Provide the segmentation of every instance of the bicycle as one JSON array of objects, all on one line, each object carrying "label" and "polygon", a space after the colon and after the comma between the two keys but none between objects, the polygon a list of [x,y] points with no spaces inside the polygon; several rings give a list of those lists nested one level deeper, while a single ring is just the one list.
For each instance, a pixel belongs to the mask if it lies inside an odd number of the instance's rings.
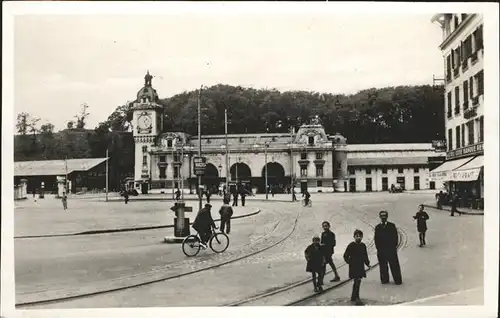
[{"label": "bicycle", "polygon": [[[217,254],[222,253],[228,248],[229,244],[229,237],[225,233],[213,231],[208,241],[208,244],[211,250]],[[190,235],[185,238],[182,243],[182,249],[184,254],[189,257],[193,257],[197,255],[202,247],[201,240],[198,231],[196,235]]]},{"label": "bicycle", "polygon": [[305,201],[305,199],[302,199],[302,205],[305,207],[312,207],[312,201],[310,198],[308,203],[306,206]]}]

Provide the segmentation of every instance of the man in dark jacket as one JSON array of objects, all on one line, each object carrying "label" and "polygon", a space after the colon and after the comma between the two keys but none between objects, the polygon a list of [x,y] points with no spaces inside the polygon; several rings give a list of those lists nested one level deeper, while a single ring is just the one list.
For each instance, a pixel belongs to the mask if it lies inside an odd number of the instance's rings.
[{"label": "man in dark jacket", "polygon": [[206,249],[206,245],[212,233],[212,228],[217,228],[211,215],[211,205],[207,203],[204,208],[199,211],[192,226],[199,234],[203,245]]},{"label": "man in dark jacket", "polygon": [[397,253],[398,238],[398,233],[395,224],[387,221],[388,217],[388,211],[382,211],[378,214],[382,222],[375,227],[375,237],[374,237],[380,271],[380,277],[382,284],[387,284],[389,281],[388,265],[389,265],[395,284],[399,285],[402,284],[402,279],[400,266]]},{"label": "man in dark jacket", "polygon": [[224,203],[219,212],[221,219],[220,229],[223,234],[226,228],[226,233],[228,234],[230,233],[231,225],[231,218],[233,214],[233,210],[231,206],[229,205],[229,201],[225,200],[224,199]]},{"label": "man in dark jacket", "polygon": [[232,206],[238,206],[238,189],[236,189],[238,188],[234,189],[232,194],[233,196],[233,202]]},{"label": "man in dark jacket", "polygon": [[245,206],[246,192],[246,191],[245,187],[241,187],[240,193],[241,201],[241,205],[244,206]]},{"label": "man in dark jacket", "polygon": [[451,212],[450,216],[454,216],[454,214],[455,212],[459,214],[459,217],[461,214],[457,208],[459,200],[459,197],[457,192],[454,192],[451,197]]}]

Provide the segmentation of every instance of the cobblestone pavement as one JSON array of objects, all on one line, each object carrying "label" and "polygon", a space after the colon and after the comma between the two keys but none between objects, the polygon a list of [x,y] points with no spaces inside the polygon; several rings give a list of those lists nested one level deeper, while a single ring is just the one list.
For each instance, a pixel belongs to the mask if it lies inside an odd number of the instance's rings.
[{"label": "cobblestone pavement", "polygon": [[[347,244],[351,241],[354,228],[361,228],[365,233],[364,241],[368,245],[374,236],[370,224],[378,223],[378,210],[385,209],[389,211],[389,218],[408,233],[408,246],[399,253],[404,282],[403,286],[380,285],[377,267],[362,281],[361,296],[368,305],[384,305],[405,302],[464,289],[482,287],[483,267],[483,230],[482,217],[474,216],[450,217],[446,214],[427,211],[430,215],[427,247],[418,249],[416,227],[412,218],[419,203],[429,200],[429,194],[344,193],[346,194],[313,195],[313,208],[304,208],[298,203],[258,202],[264,213],[235,223],[235,229],[232,233],[230,251],[220,255],[204,252],[198,257],[186,260],[181,254],[179,245],[170,253],[165,246],[146,238],[141,245],[139,233],[115,234],[104,240],[88,246],[88,252],[70,256],[60,253],[59,259],[54,260],[56,247],[51,255],[47,255],[45,267],[60,262],[66,263],[51,276],[39,275],[37,284],[32,282],[33,278],[23,278],[27,287],[39,285],[52,290],[59,286],[67,291],[68,283],[78,282],[73,276],[81,270],[80,280],[90,289],[102,284],[109,284],[111,276],[113,286],[200,268],[254,251],[278,241],[293,229],[295,215],[300,215],[295,230],[287,240],[268,250],[245,259],[207,271],[137,288],[57,304],[43,305],[34,308],[144,307],[149,306],[200,306],[228,304],[308,278],[302,253],[314,234],[319,234],[322,220],[330,220],[338,242],[334,260],[338,267],[343,263],[340,258]],[[252,305],[282,305],[310,294],[313,284],[307,284],[275,296],[252,303]],[[310,305],[345,305],[351,289],[349,285],[323,294],[308,303]],[[344,265],[339,269],[342,279],[347,278],[347,269]],[[84,243],[75,241],[68,251],[76,249]],[[370,262],[376,263],[376,257],[371,249]],[[121,243],[125,247],[121,254],[117,250]],[[18,260],[16,252],[16,267],[22,266]],[[325,282],[332,278],[332,274],[328,274]],[[147,235],[154,236],[154,231],[148,231]],[[131,276],[129,272],[136,272],[136,277]],[[19,289],[17,302],[21,302]],[[68,244],[62,242],[59,249]],[[192,297],[201,293],[203,297]],[[24,297],[30,298],[25,290]],[[94,267],[89,273],[88,266]]]},{"label": "cobblestone pavement", "polygon": [[[15,237],[28,236],[69,234],[86,231],[140,227],[168,225],[173,225],[174,213],[170,209],[174,202],[151,201],[131,202],[127,204],[116,202],[109,203],[92,200],[85,200],[69,199],[68,210],[63,210],[60,200],[48,197],[46,199],[34,201],[28,200],[17,202],[15,206]],[[240,207],[236,207],[234,211],[236,216],[253,212],[257,210],[255,203]],[[198,210],[198,202],[190,201],[185,204],[192,207],[194,212],[187,212],[186,215],[192,222]],[[214,218],[218,218],[218,211],[221,205],[220,200],[212,202],[212,210]]]}]

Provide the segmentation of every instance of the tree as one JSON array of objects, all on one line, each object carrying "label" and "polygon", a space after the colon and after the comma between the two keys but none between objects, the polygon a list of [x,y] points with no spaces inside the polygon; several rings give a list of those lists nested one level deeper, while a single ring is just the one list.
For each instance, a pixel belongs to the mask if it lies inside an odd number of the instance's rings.
[{"label": "tree", "polygon": [[68,121],[67,124],[67,129],[71,129],[70,130],[74,128],[74,123],[75,125],[74,121]]},{"label": "tree", "polygon": [[75,115],[75,118],[77,118],[76,124],[76,128],[81,129],[85,128],[86,122],[86,120],[90,114],[86,110],[90,107],[85,103],[81,105],[81,110],[79,114]]},{"label": "tree", "polygon": [[24,112],[17,114],[17,120],[16,127],[17,133],[21,134],[22,135],[26,135],[28,131],[29,128],[30,116],[28,113]]}]

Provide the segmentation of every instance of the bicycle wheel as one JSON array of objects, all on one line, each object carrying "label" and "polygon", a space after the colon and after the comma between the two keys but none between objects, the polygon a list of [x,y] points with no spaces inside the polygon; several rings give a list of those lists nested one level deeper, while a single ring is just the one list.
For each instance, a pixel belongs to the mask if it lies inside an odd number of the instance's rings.
[{"label": "bicycle wheel", "polygon": [[214,234],[211,238],[209,244],[211,249],[216,253],[221,253],[225,251],[228,248],[229,244],[229,237],[225,234],[221,232]]},{"label": "bicycle wheel", "polygon": [[191,257],[196,256],[200,250],[201,246],[201,242],[198,236],[194,235],[189,235],[183,240],[182,244],[182,248],[183,252],[186,256]]}]

